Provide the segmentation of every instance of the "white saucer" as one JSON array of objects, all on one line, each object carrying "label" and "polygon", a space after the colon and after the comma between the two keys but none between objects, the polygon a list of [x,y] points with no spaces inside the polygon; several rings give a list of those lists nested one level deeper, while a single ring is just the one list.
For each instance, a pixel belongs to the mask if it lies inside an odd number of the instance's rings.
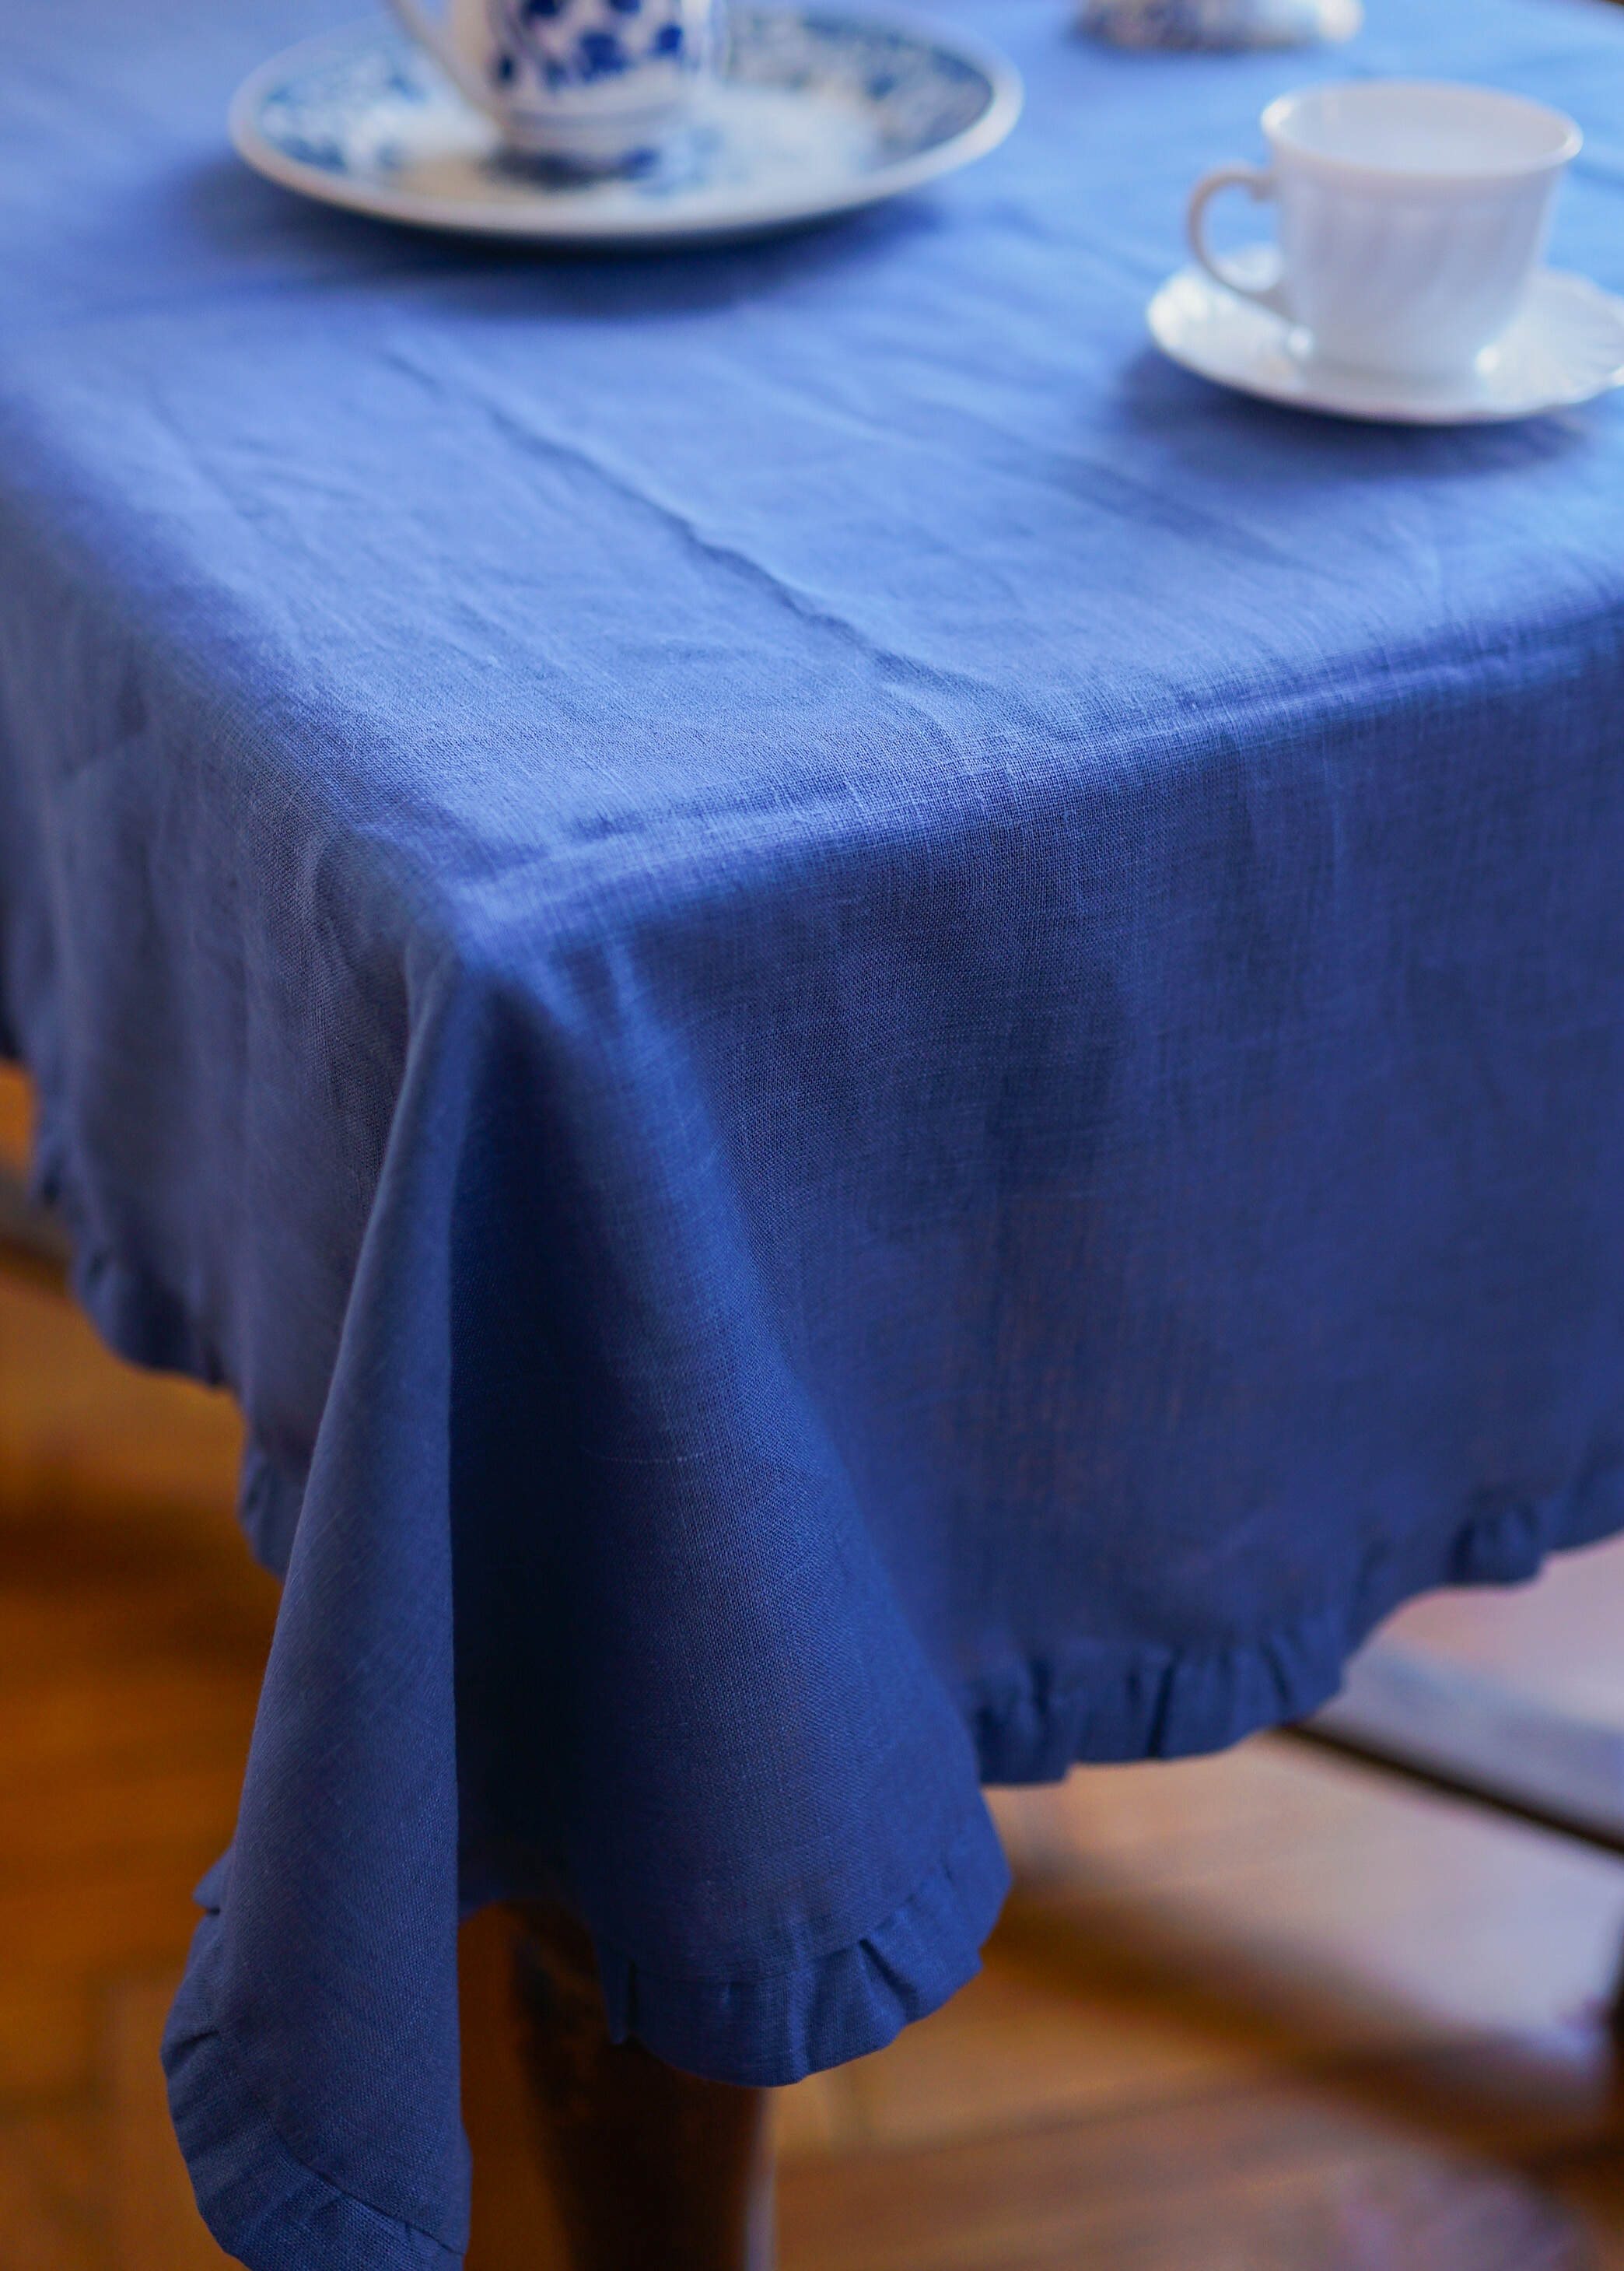
[{"label": "white saucer", "polygon": [[229,114],[233,140],[246,161],[280,184],[325,202],[417,226],[562,244],[641,244],[753,233],[795,225],[879,202],[947,173],[997,145],[1020,115],[1023,90],[1014,68],[989,48],[953,34],[824,9],[731,8],[728,69],[646,171],[604,180],[568,180],[505,153],[493,125],[463,100],[421,50],[375,21],[308,40],[259,68],[237,93]]},{"label": "white saucer", "polygon": [[1535,277],[1522,314],[1499,344],[1479,359],[1479,368],[1460,380],[1420,383],[1355,371],[1316,361],[1306,339],[1283,318],[1226,289],[1192,265],[1173,276],[1150,302],[1146,316],[1155,342],[1175,361],[1206,377],[1256,396],[1302,409],[1363,420],[1432,425],[1516,420],[1578,404],[1624,383],[1624,302],[1577,275],[1546,269]]}]

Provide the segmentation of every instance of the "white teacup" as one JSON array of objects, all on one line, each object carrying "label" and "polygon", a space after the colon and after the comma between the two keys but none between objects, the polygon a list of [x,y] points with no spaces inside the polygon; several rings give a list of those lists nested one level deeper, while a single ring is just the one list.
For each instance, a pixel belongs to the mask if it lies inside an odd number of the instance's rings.
[{"label": "white teacup", "polygon": [[[1273,162],[1267,169],[1230,165],[1207,175],[1192,191],[1187,220],[1190,246],[1201,265],[1227,288],[1279,312],[1308,333],[1316,356],[1329,363],[1420,381],[1460,376],[1510,326],[1544,250],[1556,187],[1581,144],[1580,130],[1564,114],[1519,96],[1449,83],[1374,80],[1321,85],[1281,96],[1262,114]],[[1212,196],[1232,185],[1278,204],[1279,257],[1278,279],[1264,287],[1209,250],[1205,214]]]},{"label": "white teacup", "polygon": [[389,0],[397,18],[430,52],[465,98],[490,117],[513,148],[575,167],[597,171],[625,165],[656,145],[685,108],[696,81],[713,66],[723,0],[451,0],[443,17],[421,0]]}]

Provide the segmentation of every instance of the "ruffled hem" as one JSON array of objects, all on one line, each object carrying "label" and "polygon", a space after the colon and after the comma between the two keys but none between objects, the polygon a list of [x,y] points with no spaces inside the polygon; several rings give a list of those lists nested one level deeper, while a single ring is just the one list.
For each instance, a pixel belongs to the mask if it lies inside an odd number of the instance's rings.
[{"label": "ruffled hem", "polygon": [[253,2271],[459,2271],[463,2252],[366,2204],[305,2165],[288,2149],[243,2074],[231,2046],[215,2023],[209,1987],[220,1932],[218,1910],[211,1910],[197,1931],[190,1964],[170,2014],[163,2045],[171,2115],[204,2222],[221,2247]]},{"label": "ruffled hem", "polygon": [[1049,1660],[1024,1660],[966,1684],[959,1698],[986,1784],[1024,1784],[1060,1780],[1078,1763],[1121,1763],[1210,1754],[1228,1748],[1256,1731],[1306,1718],[1339,1690],[1346,1664],[1371,1634],[1402,1602],[1440,1588],[1523,1583],[1535,1577],[1550,1552],[1581,1548],[1624,1530],[1624,1462],[1595,1462],[1569,1486],[1535,1499],[1482,1493],[1450,1536],[1370,1555],[1345,1601],[1243,1642],[1205,1650],[1084,1643]]},{"label": "ruffled hem", "polygon": [[238,1517],[256,1560],[277,1578],[285,1578],[290,1560],[293,1538],[302,1508],[306,1480],[304,1471],[293,1471],[270,1455],[251,1433],[245,1446],[239,1485]]},{"label": "ruffled hem", "polygon": [[[908,2024],[942,2005],[980,1969],[980,1952],[1008,1888],[1007,1865],[990,1821],[979,1807],[945,1859],[904,1902],[864,1939],[811,1965],[768,1979],[742,1983],[662,1978],[607,1948],[600,1956],[612,2031],[618,2041],[632,2034],[673,2065],[691,2066],[693,2044],[706,2044],[705,2068],[746,2085],[774,2086],[884,2046]],[[163,2051],[171,2115],[205,2223],[219,2245],[253,2271],[458,2271],[462,2252],[423,2230],[380,2212],[300,2163],[281,2139],[215,2020],[211,1989],[219,1948],[222,1865],[198,1888],[208,1907],[166,2031]]]},{"label": "ruffled hem", "polygon": [[[41,1136],[30,1180],[31,1195],[65,1226],[73,1250],[70,1271],[73,1293],[107,1344],[128,1361],[145,1368],[177,1373],[211,1387],[235,1385],[219,1351],[207,1344],[186,1305],[149,1272],[122,1260],[94,1235],[60,1143]],[[278,1579],[285,1577],[303,1500],[307,1471],[271,1455],[250,1432],[244,1451],[239,1479],[238,1516],[256,1560]]]},{"label": "ruffled hem", "polygon": [[633,2036],[671,2065],[745,2086],[778,2087],[884,2047],[908,2024],[939,2007],[980,1969],[980,1948],[992,1928],[1009,1887],[1008,1866],[990,1818],[979,1805],[943,1860],[891,1915],[856,1941],[791,1971],[746,1981],[675,1978],[656,1974],[600,1942],[599,1965],[612,2035],[618,2041]]},{"label": "ruffled hem", "polygon": [[[1303,1717],[1338,1689],[1345,1663],[1368,1631],[1402,1599],[1441,1585],[1520,1582],[1535,1575],[1548,1552],[1590,1544],[1624,1527],[1624,1463],[1597,1463],[1568,1489],[1538,1500],[1480,1500],[1443,1543],[1368,1561],[1345,1606],[1321,1612],[1253,1642],[1212,1652],[1081,1648],[1059,1664],[1027,1664],[977,1682],[962,1695],[986,1782],[1057,1779],[1076,1761],[1178,1755],[1222,1749],[1260,1727]],[[600,1941],[600,1964],[612,2029],[619,2040],[633,2035],[673,2066],[744,2085],[777,2086],[877,2050],[944,2003],[973,1975],[1008,1887],[1007,1865],[985,1810],[977,1806],[945,1856],[899,1908],[856,1941],[783,1973],[745,1981],[666,1977]],[[456,2249],[352,2197],[294,2158],[272,2126],[213,2019],[209,1984],[219,1951],[219,1914],[205,1917],[165,2042],[172,2113],[207,2223],[221,2245],[255,2271],[457,2271]],[[482,1876],[475,1903],[522,1891],[510,1858]]]}]

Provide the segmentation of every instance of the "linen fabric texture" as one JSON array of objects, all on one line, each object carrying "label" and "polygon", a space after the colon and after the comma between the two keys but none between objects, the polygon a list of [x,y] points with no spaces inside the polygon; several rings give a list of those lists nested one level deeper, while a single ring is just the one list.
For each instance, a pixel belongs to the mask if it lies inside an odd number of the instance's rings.
[{"label": "linen fabric texture", "polygon": [[1509,1579],[1624,1522],[1624,415],[1616,403],[1502,430],[1395,431],[1294,416],[1209,389],[1147,348],[1142,304],[1174,264],[1188,182],[1250,145],[1264,101],[1325,70],[1488,78],[1570,108],[1591,138],[1560,210],[1554,258],[1624,288],[1624,20],[1568,0],[1374,0],[1362,41],[1316,57],[1123,57],[1022,0],[954,10],[1024,67],[1028,114],[1003,151],[936,191],[815,235],[706,251],[570,262],[389,230],[307,205],[248,175],[223,146],[224,102],[263,54],[331,19],[316,0],[59,0],[9,17],[0,119],[0,1039],[38,1078],[40,1188],[73,1225],[78,1293],[115,1348],[234,1388],[250,1423],[243,1518],[285,1589],[232,1854],[216,1870],[167,2048],[176,2121],[212,2229],[253,2271],[427,2271],[460,2257],[467,2221],[454,1995],[458,1907],[556,1891],[590,1923],[615,2022],[679,2066],[741,2083],[775,2083],[876,2048],[969,1976],[1005,1882],[977,1783],[1218,1746],[1318,1704],[1358,1639],[1403,1595],[1442,1582]]}]

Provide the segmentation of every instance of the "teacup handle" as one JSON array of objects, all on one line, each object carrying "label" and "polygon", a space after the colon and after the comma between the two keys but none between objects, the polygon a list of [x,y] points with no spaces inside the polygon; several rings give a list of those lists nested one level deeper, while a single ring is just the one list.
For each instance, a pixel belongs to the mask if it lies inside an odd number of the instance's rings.
[{"label": "teacup handle", "polygon": [[1231,265],[1212,255],[1206,242],[1205,220],[1207,205],[1214,196],[1229,187],[1243,188],[1255,202],[1271,199],[1277,194],[1276,178],[1272,170],[1234,163],[1213,169],[1197,182],[1189,200],[1186,226],[1189,245],[1200,266],[1228,291],[1289,317],[1291,314],[1283,279],[1264,287],[1246,282]]},{"label": "teacup handle", "polygon": [[419,0],[388,0],[393,12],[408,33],[426,48],[462,95],[477,108],[501,123],[504,116],[500,106],[456,54],[441,21]]}]

